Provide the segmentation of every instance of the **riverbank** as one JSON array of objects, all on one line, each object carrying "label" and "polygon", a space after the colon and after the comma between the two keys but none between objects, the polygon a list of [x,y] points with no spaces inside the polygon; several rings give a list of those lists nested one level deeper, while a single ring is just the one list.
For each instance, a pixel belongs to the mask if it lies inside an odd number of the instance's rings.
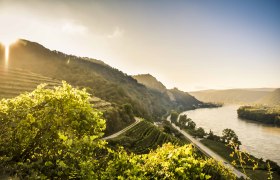
[{"label": "riverbank", "polygon": [[[212,150],[218,154],[223,158],[229,162],[237,161],[237,158],[235,157],[230,156],[233,150],[229,147],[222,143],[207,139],[202,139],[200,142],[204,145]],[[265,162],[258,162],[259,167],[257,168],[258,169],[252,170],[253,166],[246,166],[245,172],[251,179],[256,180],[263,180],[268,178],[268,172],[269,171],[265,170]],[[275,172],[273,172],[272,177],[273,175],[273,179],[280,179],[280,175]],[[242,168],[238,168],[241,172],[242,170]],[[256,160],[258,160],[254,157],[250,157],[253,158]]]},{"label": "riverbank", "polygon": [[243,106],[239,107],[237,111],[238,115],[239,118],[246,119],[259,122],[261,123],[275,125],[280,127],[280,106],[260,106],[254,105],[256,106]]},{"label": "riverbank", "polygon": [[280,128],[275,126],[267,125],[252,121],[246,121],[238,118],[237,111],[239,107],[238,105],[226,105],[219,108],[206,108],[186,111],[180,114],[183,115],[187,115],[188,118],[192,119],[192,121],[196,123],[196,127],[201,127],[207,132],[211,131],[215,134],[221,136],[224,129],[229,128],[233,130],[237,134],[240,141],[242,142],[241,149],[245,150],[249,153],[258,158],[269,159],[276,162],[280,165],[280,148]]},{"label": "riverbank", "polygon": [[[265,126],[257,123],[249,122],[239,119],[236,112],[239,106],[225,106],[218,108],[213,108],[209,109],[207,108],[185,111],[179,115],[187,115],[188,118],[192,119],[192,121],[196,123],[196,127],[201,127],[208,132],[211,130],[216,134],[221,135],[223,129],[228,128],[233,129],[240,138],[239,139],[243,144],[241,147],[251,154],[252,151],[256,157],[260,158],[276,160],[278,159],[280,140],[279,142],[280,132],[280,128],[273,127],[269,126]],[[229,162],[231,162],[234,160],[228,155],[233,151],[229,149],[231,148],[225,146],[225,144],[218,142],[211,142],[205,143],[204,138],[201,142],[206,146],[218,154]],[[265,179],[267,176],[267,171],[262,170],[264,169],[263,165],[257,170],[253,171],[247,168],[246,169],[246,173],[255,180],[254,173],[259,174],[258,179]],[[280,179],[279,175],[274,172],[275,179]]]},{"label": "riverbank", "polygon": [[[232,170],[233,173],[239,178],[246,178],[246,175],[245,175],[223,159],[223,158],[216,153],[214,152],[210,149],[205,146],[196,139],[189,134],[184,130],[179,127],[173,123],[171,123],[173,127],[186,137],[190,142],[194,144],[195,147],[208,157],[215,159],[217,161],[222,163],[223,165]],[[166,119],[170,122],[171,122],[171,120],[170,116]]]}]

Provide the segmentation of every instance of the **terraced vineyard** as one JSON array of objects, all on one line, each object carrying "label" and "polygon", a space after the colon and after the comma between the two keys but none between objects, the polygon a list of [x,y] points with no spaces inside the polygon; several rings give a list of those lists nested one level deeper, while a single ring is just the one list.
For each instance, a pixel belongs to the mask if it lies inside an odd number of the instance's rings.
[{"label": "terraced vineyard", "polygon": [[37,74],[27,71],[20,69],[12,68],[8,68],[8,69],[1,66],[0,67],[0,99],[5,98],[9,98],[14,97],[24,92],[30,92],[34,90],[38,85],[42,83],[46,83],[48,84],[47,88],[52,88],[50,87],[61,85],[61,82],[57,80]]},{"label": "terraced vineyard", "polygon": [[163,144],[169,142],[173,142],[171,143],[181,145],[184,143],[172,136],[161,131],[151,123],[146,121],[142,121],[129,130],[123,134],[113,139],[107,140],[109,141],[109,145],[116,146],[114,145],[119,145],[124,146],[124,147],[132,152],[141,154],[142,153],[146,153],[150,151],[148,150],[154,149]]}]

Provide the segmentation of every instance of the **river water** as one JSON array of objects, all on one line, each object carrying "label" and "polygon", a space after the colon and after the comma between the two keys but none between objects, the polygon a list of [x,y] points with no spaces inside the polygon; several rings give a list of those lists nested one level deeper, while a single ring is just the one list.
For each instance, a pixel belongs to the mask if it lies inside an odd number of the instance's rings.
[{"label": "river water", "polygon": [[213,134],[222,135],[223,129],[228,128],[233,129],[238,136],[240,141],[242,142],[242,149],[259,158],[268,159],[272,160],[276,162],[280,165],[280,127],[276,127],[265,125],[251,121],[239,119],[237,114],[237,110],[239,106],[235,105],[228,106],[224,106],[219,108],[206,108],[186,111],[181,114],[186,114],[190,118],[197,124],[197,127],[201,127],[205,129],[208,133],[210,129],[215,133]]}]

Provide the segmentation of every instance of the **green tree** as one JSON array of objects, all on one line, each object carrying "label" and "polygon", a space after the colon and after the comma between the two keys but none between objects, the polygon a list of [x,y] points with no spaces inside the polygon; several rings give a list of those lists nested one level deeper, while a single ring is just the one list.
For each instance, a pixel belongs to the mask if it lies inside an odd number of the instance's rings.
[{"label": "green tree", "polygon": [[134,118],[133,109],[131,105],[132,104],[127,104],[129,103],[125,104],[122,106],[124,110],[124,111],[129,117],[129,119],[133,119]]},{"label": "green tree", "polygon": [[191,129],[195,129],[196,125],[196,123],[194,121],[190,120],[187,125],[187,127]]},{"label": "green tree", "polygon": [[215,141],[220,142],[220,138],[221,140],[220,136],[214,134],[212,130],[210,128],[210,132],[208,134],[207,140],[208,139]]},{"label": "green tree", "polygon": [[205,135],[206,134],[204,129],[201,127],[200,127],[196,130],[196,134],[195,132],[196,136],[198,136],[199,138],[203,138]]},{"label": "green tree", "polygon": [[0,101],[0,169],[4,169],[11,174],[16,174],[21,178],[57,178],[67,179],[71,178],[92,177],[96,176],[94,169],[98,165],[98,161],[95,157],[98,149],[103,148],[106,142],[99,139],[103,134],[105,127],[105,120],[102,119],[102,114],[98,111],[92,108],[89,102],[89,94],[84,90],[78,90],[63,82],[63,85],[54,89],[44,89],[44,85],[40,85],[37,89],[30,93],[24,94],[12,99],[4,99]]},{"label": "green tree", "polygon": [[238,137],[235,132],[231,129],[226,128],[226,129],[223,130],[222,134],[222,138],[223,142],[228,144],[231,143],[237,144],[239,148],[239,145],[241,145],[241,143],[238,138]]},{"label": "green tree", "polygon": [[208,135],[207,139],[214,140],[214,134],[212,130],[210,128],[210,131]]},{"label": "green tree", "polygon": [[177,122],[178,116],[179,115],[176,111],[172,111],[171,113],[171,117],[170,118],[172,123],[173,123]]},{"label": "green tree", "polygon": [[190,120],[187,118],[187,115],[180,115],[179,118],[179,123],[182,128],[186,127],[186,123]]}]

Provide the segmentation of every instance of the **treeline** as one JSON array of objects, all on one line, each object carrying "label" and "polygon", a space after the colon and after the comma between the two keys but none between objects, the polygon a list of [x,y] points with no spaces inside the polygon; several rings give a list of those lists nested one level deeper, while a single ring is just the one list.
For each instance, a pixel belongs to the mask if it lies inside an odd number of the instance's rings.
[{"label": "treeline", "polygon": [[275,125],[280,126],[280,106],[276,106],[272,107],[268,106],[259,106],[255,105],[257,106],[242,106],[237,110],[238,116],[238,117],[251,120],[260,122],[266,124],[271,124]]},{"label": "treeline", "polygon": [[180,115],[175,111],[172,111],[171,115],[170,116],[171,123],[175,123],[174,124],[190,134],[195,137],[201,138],[205,138],[226,144],[230,143],[230,142],[234,143],[238,146],[242,144],[241,143],[238,138],[238,137],[235,132],[231,129],[224,129],[223,132],[223,136],[219,137],[221,136],[215,135],[210,129],[210,132],[208,133],[201,127],[197,127],[195,122],[190,118],[188,118],[186,114],[182,115],[178,116]]}]

